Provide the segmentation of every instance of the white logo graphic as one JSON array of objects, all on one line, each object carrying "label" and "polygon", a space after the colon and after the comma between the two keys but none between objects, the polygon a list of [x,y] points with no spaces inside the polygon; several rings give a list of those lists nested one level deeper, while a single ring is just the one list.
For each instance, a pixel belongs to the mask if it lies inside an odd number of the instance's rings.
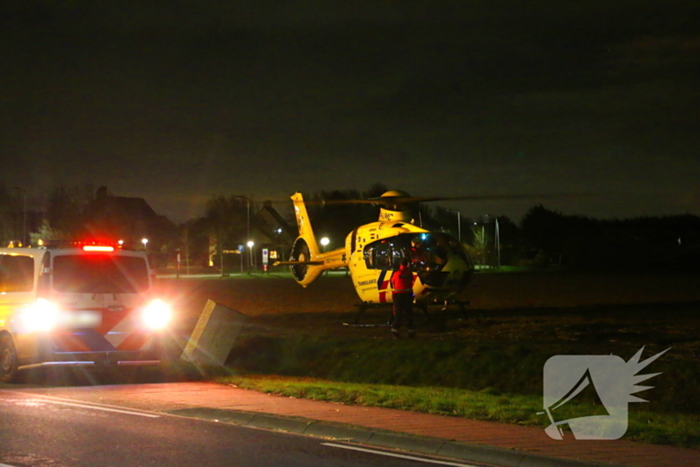
[{"label": "white logo graphic", "polygon": [[[564,436],[567,424],[576,440],[609,440],[618,439],[626,433],[628,424],[628,402],[648,402],[632,395],[651,388],[651,386],[638,386],[636,385],[661,373],[638,375],[636,374],[669,350],[669,348],[643,361],[639,362],[644,346],[627,362],[615,355],[604,356],[588,355],[575,356],[561,355],[549,358],[544,367],[544,408],[551,424],[544,430],[550,438],[561,440]],[[583,399],[590,403],[585,406],[579,406],[578,401]],[[591,400],[594,405],[591,410]]]}]

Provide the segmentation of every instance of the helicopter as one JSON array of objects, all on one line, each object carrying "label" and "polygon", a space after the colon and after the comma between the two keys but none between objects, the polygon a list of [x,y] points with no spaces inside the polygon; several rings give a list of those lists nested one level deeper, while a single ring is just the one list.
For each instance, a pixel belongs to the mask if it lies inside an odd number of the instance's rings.
[{"label": "helicopter", "polygon": [[278,261],[275,265],[289,265],[294,278],[301,286],[306,287],[318,278],[324,271],[347,268],[356,292],[360,299],[360,315],[368,308],[393,304],[393,292],[389,285],[391,274],[403,258],[407,258],[414,277],[413,282],[414,304],[426,312],[429,304],[442,302],[446,306],[448,302],[457,303],[463,310],[463,304],[456,299],[466,288],[474,271],[474,265],[465,248],[458,240],[445,233],[427,230],[414,224],[407,203],[438,200],[443,198],[415,198],[400,190],[392,190],[384,193],[379,198],[351,201],[359,203],[381,204],[378,221],[359,226],[346,235],[345,246],[323,253],[317,243],[302,194],[297,192],[291,195],[299,234],[292,247],[289,261]]}]

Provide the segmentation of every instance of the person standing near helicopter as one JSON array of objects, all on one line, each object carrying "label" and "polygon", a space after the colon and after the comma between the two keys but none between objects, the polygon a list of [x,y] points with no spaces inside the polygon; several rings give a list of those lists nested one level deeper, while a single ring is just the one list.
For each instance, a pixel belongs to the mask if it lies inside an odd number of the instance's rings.
[{"label": "person standing near helicopter", "polygon": [[400,331],[404,317],[406,318],[406,322],[409,338],[415,337],[413,314],[413,275],[409,267],[409,260],[405,257],[401,259],[398,269],[391,274],[390,283],[393,290],[393,313],[391,327],[391,333],[394,338],[400,338]]}]

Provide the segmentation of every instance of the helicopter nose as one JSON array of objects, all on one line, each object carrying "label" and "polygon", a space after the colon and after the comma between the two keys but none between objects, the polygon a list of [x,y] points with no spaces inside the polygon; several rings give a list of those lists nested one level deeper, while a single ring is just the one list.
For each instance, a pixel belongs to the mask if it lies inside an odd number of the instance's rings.
[{"label": "helicopter nose", "polygon": [[418,272],[418,276],[423,284],[429,287],[436,288],[441,288],[445,283],[450,273],[441,271],[429,270]]}]

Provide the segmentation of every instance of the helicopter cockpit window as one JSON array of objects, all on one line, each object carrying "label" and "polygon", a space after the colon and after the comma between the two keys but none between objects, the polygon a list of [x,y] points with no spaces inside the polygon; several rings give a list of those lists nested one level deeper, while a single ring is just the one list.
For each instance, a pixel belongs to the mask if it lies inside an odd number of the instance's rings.
[{"label": "helicopter cockpit window", "polygon": [[368,269],[383,269],[387,270],[394,269],[400,262],[401,258],[407,257],[413,271],[441,271],[451,255],[461,257],[465,262],[469,262],[466,252],[457,240],[446,234],[440,233],[412,233],[410,234],[401,234],[397,236],[372,243],[366,246],[364,250],[365,263]]},{"label": "helicopter cockpit window", "polygon": [[457,240],[446,234],[440,233],[422,233],[420,234],[412,234],[406,235],[405,241],[407,241],[409,246],[409,251],[408,255],[414,270],[433,271],[441,271],[451,255],[460,257],[463,261],[468,262],[468,259],[465,250]]},{"label": "helicopter cockpit window", "polygon": [[366,265],[368,269],[380,269],[389,270],[399,263],[404,254],[403,249],[400,243],[392,241],[397,239],[387,240],[383,240],[367,245],[364,250],[364,256]]},{"label": "helicopter cockpit window", "polygon": [[414,269],[417,270],[439,271],[447,263],[449,251],[445,244],[444,239],[439,238],[434,234],[419,234],[413,235],[410,239],[410,249],[409,258]]}]

